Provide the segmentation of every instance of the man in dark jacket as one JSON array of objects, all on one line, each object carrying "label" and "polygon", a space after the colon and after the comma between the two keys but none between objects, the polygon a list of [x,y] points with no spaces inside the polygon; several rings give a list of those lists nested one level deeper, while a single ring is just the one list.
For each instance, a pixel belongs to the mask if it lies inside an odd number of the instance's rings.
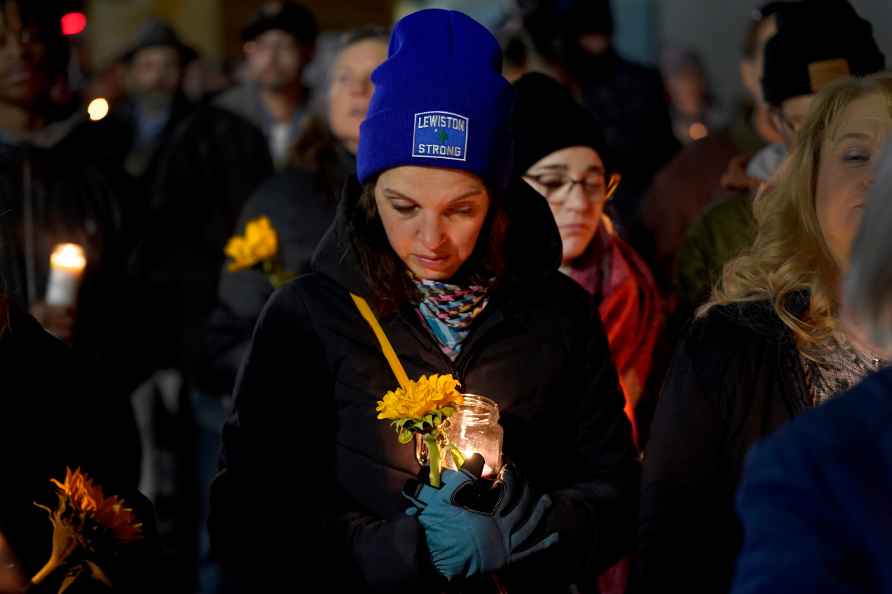
[{"label": "man in dark jacket", "polygon": [[224,93],[216,99],[215,104],[236,114],[255,125],[267,139],[269,154],[278,169],[287,165],[290,149],[298,133],[300,124],[306,112],[308,92],[303,83],[303,71],[314,55],[317,32],[316,20],[312,13],[302,5],[290,1],[265,3],[242,31],[248,81]]},{"label": "man in dark jacket", "polygon": [[140,182],[138,188],[148,193],[156,175],[160,157],[166,150],[176,127],[191,112],[191,107],[183,92],[183,79],[188,63],[197,57],[196,51],[181,41],[172,27],[163,21],[153,19],[147,22],[138,33],[133,45],[120,58],[126,67],[127,98],[124,102],[116,106],[102,124],[112,128],[116,136],[115,152],[123,160],[122,164],[128,173]]}]

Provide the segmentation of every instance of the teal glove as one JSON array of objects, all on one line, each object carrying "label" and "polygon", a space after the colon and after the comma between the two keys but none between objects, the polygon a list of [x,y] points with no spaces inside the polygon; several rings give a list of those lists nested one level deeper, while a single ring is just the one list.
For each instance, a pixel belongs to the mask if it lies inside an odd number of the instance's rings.
[{"label": "teal glove", "polygon": [[438,572],[450,580],[496,571],[552,546],[558,542],[558,534],[554,533],[531,545],[524,547],[525,541],[532,535],[552,503],[547,494],[538,499],[534,505],[530,487],[510,465],[505,466],[495,482],[481,481],[471,468],[482,468],[482,458],[476,454],[459,471],[443,470],[442,487],[438,489],[417,481],[410,481],[403,493],[413,504],[405,513],[416,516],[423,527],[433,563]]}]

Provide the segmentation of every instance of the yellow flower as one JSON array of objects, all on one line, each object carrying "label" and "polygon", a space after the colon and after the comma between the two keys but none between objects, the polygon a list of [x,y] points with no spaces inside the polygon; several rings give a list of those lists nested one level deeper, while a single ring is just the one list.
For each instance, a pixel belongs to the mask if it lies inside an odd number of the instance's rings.
[{"label": "yellow flower", "polygon": [[277,234],[267,217],[262,216],[247,223],[244,236],[234,236],[228,242],[225,248],[225,252],[232,260],[227,269],[231,272],[250,268],[275,256],[278,250],[278,239]]},{"label": "yellow flower", "polygon": [[422,376],[418,381],[411,381],[406,388],[401,387],[396,390],[387,392],[377,405],[378,419],[398,420],[403,419],[419,419],[441,408],[463,403],[463,398],[457,390],[459,383],[455,378],[449,375]]},{"label": "yellow flower", "polygon": [[50,513],[50,519],[53,525],[53,541],[50,559],[40,571],[30,581],[37,585],[58,570],[66,569],[68,576],[65,580],[73,580],[83,573],[88,573],[98,580],[110,585],[108,578],[99,566],[91,560],[84,558],[83,554],[95,552],[106,540],[103,535],[109,535],[118,542],[129,543],[142,537],[142,525],[136,521],[134,513],[117,496],[105,497],[101,488],[79,469],[72,471],[69,467],[63,483],[51,478],[52,483],[57,487],[58,503],[56,510],[37,505]]}]

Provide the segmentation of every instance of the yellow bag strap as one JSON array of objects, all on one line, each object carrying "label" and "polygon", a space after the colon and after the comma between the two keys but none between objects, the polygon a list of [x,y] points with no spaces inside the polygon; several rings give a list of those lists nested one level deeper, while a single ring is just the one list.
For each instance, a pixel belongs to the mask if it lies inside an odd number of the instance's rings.
[{"label": "yellow bag strap", "polygon": [[379,343],[385,357],[389,364],[401,387],[408,390],[409,379],[391,344],[366,300],[358,295],[351,293],[351,297],[360,313],[369,325],[374,333]]}]

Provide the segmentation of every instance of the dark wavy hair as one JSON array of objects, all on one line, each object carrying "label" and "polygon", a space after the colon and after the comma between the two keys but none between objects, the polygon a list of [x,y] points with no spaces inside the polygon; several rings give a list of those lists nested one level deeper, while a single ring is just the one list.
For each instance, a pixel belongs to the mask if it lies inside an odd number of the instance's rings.
[{"label": "dark wavy hair", "polygon": [[[376,178],[366,183],[363,187],[358,203],[349,216],[350,235],[353,250],[356,255],[361,273],[369,286],[375,309],[383,315],[395,312],[405,304],[418,300],[418,292],[407,271],[406,266],[393,249],[390,244],[378,212],[375,197]],[[487,188],[490,198],[490,207],[472,254],[451,281],[459,285],[486,284],[492,289],[502,284],[506,276],[505,244],[508,228],[508,219],[503,194],[494,192]]]}]

